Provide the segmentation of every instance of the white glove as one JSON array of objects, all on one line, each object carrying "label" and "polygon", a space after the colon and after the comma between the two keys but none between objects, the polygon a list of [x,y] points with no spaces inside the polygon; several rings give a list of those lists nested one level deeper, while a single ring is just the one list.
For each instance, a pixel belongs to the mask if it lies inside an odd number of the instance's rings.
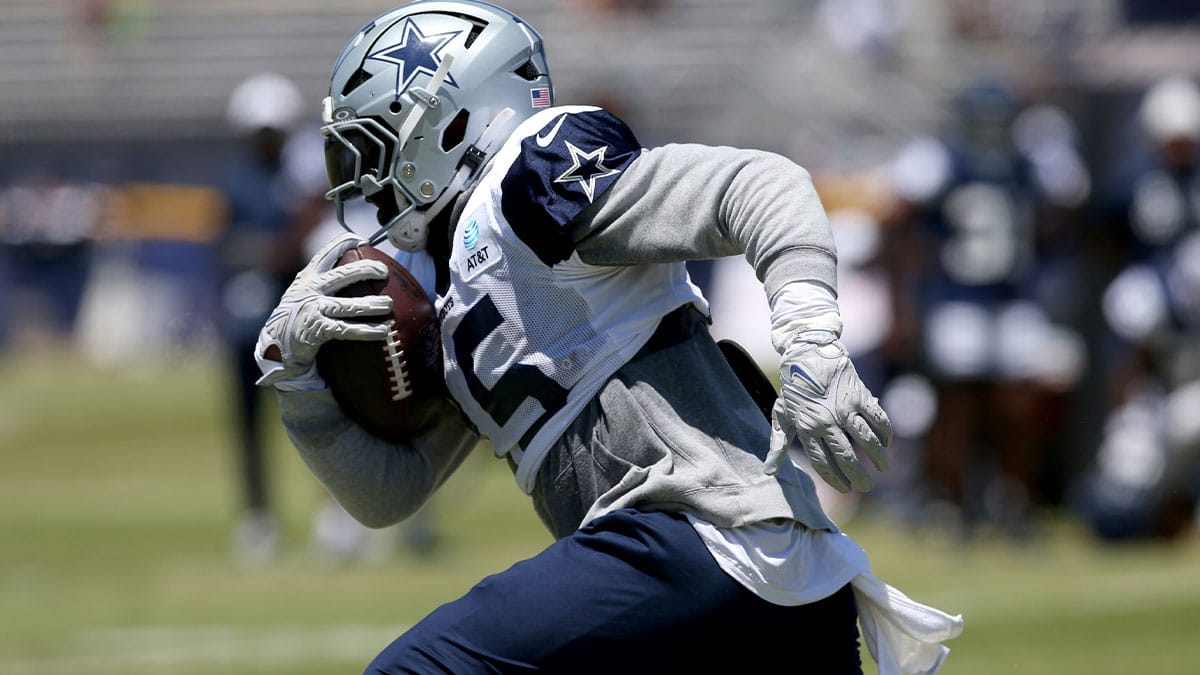
[{"label": "white glove", "polygon": [[[841,492],[870,490],[873,483],[858,457],[851,442],[857,443],[879,470],[887,470],[888,458],[883,449],[890,442],[892,433],[890,421],[876,399],[861,381],[844,346],[840,343],[841,320],[831,294],[828,303],[807,302],[786,307],[776,306],[773,311],[773,339],[781,354],[781,392],[773,410],[771,447],[766,460],[766,472],[774,474],[787,458],[787,450],[793,439],[803,448],[814,469],[825,481]],[[809,313],[814,309],[823,310],[816,314]]]},{"label": "white glove", "polygon": [[[330,340],[380,340],[386,338],[389,326],[385,321],[391,315],[392,301],[388,296],[370,296],[347,298],[333,297],[333,293],[357,281],[388,278],[388,268],[380,261],[360,260],[335,268],[334,264],[346,251],[368,242],[356,235],[347,233],[325,245],[297,275],[260,331],[255,350],[256,360],[263,374],[257,383],[286,391],[322,389],[326,386],[315,369],[315,357],[321,345]],[[376,315],[382,316],[379,323],[347,320]]]}]

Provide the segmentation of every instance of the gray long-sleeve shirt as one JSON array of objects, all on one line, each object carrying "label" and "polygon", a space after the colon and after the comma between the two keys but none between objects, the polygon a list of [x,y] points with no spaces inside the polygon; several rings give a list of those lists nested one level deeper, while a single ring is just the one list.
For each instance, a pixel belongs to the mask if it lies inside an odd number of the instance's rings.
[{"label": "gray long-sleeve shirt", "polygon": [[[744,392],[704,329],[685,341],[626,364],[593,399],[549,453],[540,470],[533,496],[539,514],[555,537],[563,536],[588,519],[624,506],[684,510],[720,526],[730,527],[771,518],[792,518],[817,529],[834,527],[821,510],[810,479],[789,465],[772,477],[762,471],[770,430],[757,407]],[[696,145],[671,145],[643,151],[604,194],[572,223],[570,235],[583,262],[600,265],[639,265],[745,254],[771,297],[786,282],[811,279],[835,288],[835,258],[829,225],[808,174],[786,158],[762,152]],[[350,513],[369,526],[389,525],[414,512],[445,481],[479,439],[450,405],[406,444],[392,444],[373,437],[343,416],[327,391],[279,393],[283,421],[294,444],[311,470]]]}]

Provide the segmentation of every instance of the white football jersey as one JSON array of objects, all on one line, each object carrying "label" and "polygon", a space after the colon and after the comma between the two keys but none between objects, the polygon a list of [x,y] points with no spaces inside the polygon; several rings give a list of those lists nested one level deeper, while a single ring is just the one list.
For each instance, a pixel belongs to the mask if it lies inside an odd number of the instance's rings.
[{"label": "white football jersey", "polygon": [[498,456],[510,455],[517,464],[516,481],[526,493],[532,490],[537,469],[549,448],[602,385],[647,342],[664,314],[691,302],[707,314],[708,307],[699,289],[691,283],[683,262],[616,267],[582,263],[566,230],[600,196],[643,151],[628,127],[605,110],[576,106],[547,109],[526,120],[503,146],[469,198],[453,230],[449,266],[450,286],[438,299],[448,390],[480,432],[492,441]]}]

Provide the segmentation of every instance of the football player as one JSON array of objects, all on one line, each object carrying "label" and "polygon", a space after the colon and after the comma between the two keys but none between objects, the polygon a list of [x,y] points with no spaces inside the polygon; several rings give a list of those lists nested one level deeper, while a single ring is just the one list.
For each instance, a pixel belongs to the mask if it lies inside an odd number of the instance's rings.
[{"label": "football player", "polygon": [[[508,465],[556,541],[541,553],[481,582],[462,597],[439,608],[380,652],[367,672],[754,672],[781,662],[780,647],[788,644],[807,668],[830,673],[859,673],[857,616],[869,648],[887,672],[934,672],[949,651],[940,643],[960,632],[961,619],[912,602],[871,575],[865,554],[823,513],[811,480],[787,459],[790,444],[801,446],[823,478],[841,491],[868,490],[872,483],[852,444],[884,469],[891,423],[854,370],[840,341],[833,244],[826,218],[806,171],[777,155],[688,144],[644,149],[630,128],[603,108],[555,105],[541,37],[509,11],[474,0],[427,0],[404,5],[367,23],[338,57],[324,109],[330,194],[339,207],[360,196],[376,207],[381,228],[368,240],[395,244],[406,263],[434,260],[446,383],[452,402],[402,444],[375,439],[344,416],[312,365],[325,339],[381,339],[388,298],[334,299],[325,294],[346,283],[387,274],[373,261],[332,266],[360,237],[351,233],[324,248],[294,282],[262,330],[256,352],[264,377],[279,393],[283,422],[305,462],[349,512],[370,526],[386,526],[415,512],[485,436]],[[743,253],[763,280],[772,304],[772,336],[781,358],[782,393],[777,401],[754,400],[707,331],[707,302],[685,273],[684,261]]]},{"label": "football player", "polygon": [[217,245],[221,269],[222,328],[235,388],[233,415],[236,433],[242,509],[231,537],[232,557],[239,566],[254,567],[269,563],[278,552],[280,532],[269,493],[269,470],[262,420],[264,393],[254,385],[260,373],[251,355],[258,331],[281,292],[306,260],[298,246],[291,245],[305,211],[323,205],[318,191],[314,196],[290,178],[284,151],[303,111],[303,97],[293,81],[273,73],[259,73],[244,80],[232,92],[227,105],[227,120],[243,144],[228,168],[221,188],[228,218]]},{"label": "football player", "polygon": [[1045,104],[1024,109],[1009,83],[984,79],[970,83],[954,97],[955,123],[942,134],[916,137],[900,150],[890,170],[895,201],[886,217],[889,249],[884,257],[892,274],[896,321],[892,342],[902,346],[900,364],[926,377],[936,391],[936,413],[925,439],[924,479],[931,495],[923,516],[952,526],[960,537],[969,537],[986,521],[1020,542],[1033,537],[1033,506],[1039,502],[1038,486],[1063,424],[1068,391],[1077,381],[1084,357],[1079,336],[1062,320],[1079,284],[1071,261],[1071,213],[1087,195],[1088,178],[1073,145],[1067,116]]},{"label": "football player", "polygon": [[1184,76],[1166,76],[1145,91],[1138,113],[1142,129],[1154,153],[1123,158],[1114,188],[1106,192],[1104,211],[1121,255],[1120,268],[1102,293],[1102,310],[1108,332],[1106,343],[1108,378],[1113,385],[1104,432],[1091,467],[1080,479],[1076,495],[1083,516],[1099,536],[1109,539],[1148,537],[1178,537],[1191,532],[1200,499],[1200,427],[1194,419],[1200,396],[1200,100],[1200,85]]}]

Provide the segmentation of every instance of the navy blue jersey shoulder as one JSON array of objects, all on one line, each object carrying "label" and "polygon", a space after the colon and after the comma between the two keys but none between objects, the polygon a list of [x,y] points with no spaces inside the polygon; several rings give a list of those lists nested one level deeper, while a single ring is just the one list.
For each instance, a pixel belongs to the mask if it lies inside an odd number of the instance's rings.
[{"label": "navy blue jersey shoulder", "polygon": [[502,181],[501,210],[516,234],[549,266],[570,257],[574,247],[565,228],[607,190],[642,149],[633,133],[626,124],[604,109],[592,111],[564,113],[551,119],[539,132],[521,141],[521,151]]}]

